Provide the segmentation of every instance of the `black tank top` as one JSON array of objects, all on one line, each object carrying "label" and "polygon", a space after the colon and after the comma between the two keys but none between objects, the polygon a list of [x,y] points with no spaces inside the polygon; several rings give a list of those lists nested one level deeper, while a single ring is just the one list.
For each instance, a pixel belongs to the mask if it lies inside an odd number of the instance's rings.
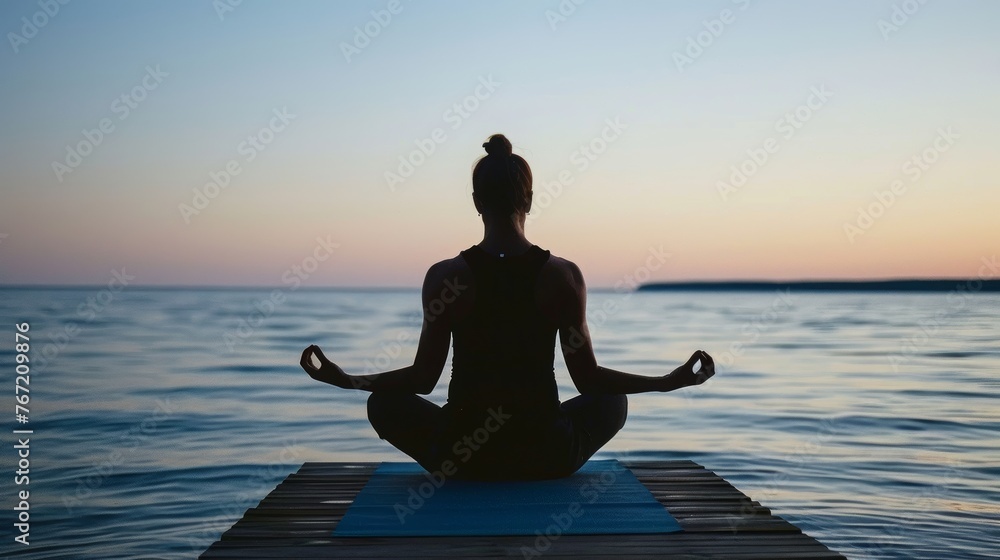
[{"label": "black tank top", "polygon": [[530,411],[540,416],[558,412],[559,402],[553,367],[556,327],[543,315],[535,302],[534,293],[540,271],[549,258],[550,252],[533,245],[525,254],[500,257],[487,253],[476,245],[460,253],[473,272],[474,301],[471,313],[453,326],[453,347],[452,376],[448,392],[448,402],[452,407],[482,409],[486,406],[504,405],[506,410]]}]

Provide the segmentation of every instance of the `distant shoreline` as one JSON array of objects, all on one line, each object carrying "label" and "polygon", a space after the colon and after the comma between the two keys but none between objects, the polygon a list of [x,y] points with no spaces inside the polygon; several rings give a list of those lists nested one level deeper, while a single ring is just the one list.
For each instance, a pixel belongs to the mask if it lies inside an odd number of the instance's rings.
[{"label": "distant shoreline", "polygon": [[1000,280],[983,280],[978,278],[960,279],[908,279],[886,280],[821,280],[799,281],[693,281],[648,283],[639,286],[635,291],[767,291],[782,290],[824,292],[947,292],[960,290],[970,292],[1000,292]]},{"label": "distant shoreline", "polygon": [[[693,281],[661,282],[642,284],[634,289],[638,292],[673,291],[769,291],[789,289],[796,291],[831,292],[944,292],[955,291],[1000,293],[1000,279],[955,278],[948,279],[843,280],[761,281]],[[253,292],[276,290],[287,292],[368,292],[372,293],[419,292],[420,286],[302,286],[292,291],[288,286],[248,285],[185,285],[137,284],[129,287],[127,291],[244,291]],[[107,286],[98,284],[0,284],[0,290],[99,290]],[[598,286],[588,288],[588,292],[605,292],[622,293],[621,288]]]}]

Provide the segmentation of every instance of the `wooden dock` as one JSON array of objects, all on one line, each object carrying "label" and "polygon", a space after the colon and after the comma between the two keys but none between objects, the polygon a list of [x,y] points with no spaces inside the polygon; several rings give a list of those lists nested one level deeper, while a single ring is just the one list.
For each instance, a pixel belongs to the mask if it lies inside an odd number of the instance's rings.
[{"label": "wooden dock", "polygon": [[[333,537],[331,533],[378,464],[374,463],[330,463],[308,462],[284,480],[254,508],[249,509],[241,519],[202,554],[201,559],[322,558],[408,559],[501,558],[532,558],[525,550],[538,550],[535,536],[469,537]],[[626,560],[630,558],[739,559],[845,559],[740,492],[720,476],[691,461],[622,461],[681,525],[683,531],[668,534],[624,535],[563,535],[544,544],[551,545],[534,557],[549,557]]]}]

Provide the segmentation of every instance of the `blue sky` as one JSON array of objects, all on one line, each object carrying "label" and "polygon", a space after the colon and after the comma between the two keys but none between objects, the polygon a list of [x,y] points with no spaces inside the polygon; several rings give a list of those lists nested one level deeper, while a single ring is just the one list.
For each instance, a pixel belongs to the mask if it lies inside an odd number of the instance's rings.
[{"label": "blue sky", "polygon": [[[327,236],[339,242],[334,256],[309,279],[311,285],[418,285],[427,266],[477,242],[482,231],[471,203],[471,169],[488,134],[504,132],[533,167],[537,189],[567,171],[573,180],[533,211],[529,239],[579,263],[594,285],[609,286],[641,265],[650,248],[664,246],[673,256],[655,279],[802,278],[971,275],[997,248],[997,136],[1000,60],[997,2],[810,1],[613,2],[589,0],[552,25],[560,2],[403,2],[384,26],[375,19],[391,2],[243,2],[221,15],[213,1],[72,1],[49,17],[38,16],[47,2],[4,2],[0,13],[6,43],[2,51],[0,166],[3,170],[0,239],[0,283],[103,283],[121,266],[136,271],[141,283],[271,285]],[[771,136],[781,145],[734,193],[718,186]],[[929,149],[948,126],[959,138],[915,181],[902,171],[906,160]],[[832,94],[788,139],[775,134],[775,122],[808,102],[816,86]],[[405,181],[390,188],[386,177],[438,128],[446,136]],[[70,172],[54,170],[104,119],[114,127]],[[195,215],[181,211],[234,160],[241,170]],[[275,111],[294,116],[248,161],[242,142],[271,125]],[[578,164],[580,147],[591,145],[616,120],[625,126],[583,170]],[[496,84],[459,123],[445,118],[450,107],[470,100],[484,81]],[[866,226],[862,214],[880,210],[877,195],[899,179],[907,187]],[[342,50],[366,24],[378,34],[346,60]],[[675,60],[701,32],[704,46],[682,69]],[[903,8],[914,12],[889,33],[878,25]],[[136,91],[143,97],[122,117],[120,96]],[[23,42],[24,18],[48,21]]]}]

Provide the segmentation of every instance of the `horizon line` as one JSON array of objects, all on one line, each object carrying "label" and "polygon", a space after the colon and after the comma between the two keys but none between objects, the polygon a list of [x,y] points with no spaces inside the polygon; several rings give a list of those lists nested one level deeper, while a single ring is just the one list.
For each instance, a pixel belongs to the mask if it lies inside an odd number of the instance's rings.
[{"label": "horizon line", "polygon": [[[989,284],[1000,284],[1000,279],[973,277],[889,277],[885,278],[809,279],[733,279],[729,280],[709,279],[651,281],[636,285],[627,291],[632,292],[663,288],[748,286],[773,287],[788,285],[808,286],[820,284],[845,286],[869,284],[921,284],[949,282],[981,282]],[[135,284],[127,287],[135,289],[192,290],[260,290],[305,291],[370,291],[375,292],[420,290],[421,286],[395,286],[389,285],[377,286],[367,285],[363,286],[337,285],[317,286],[299,286],[293,289],[285,285],[196,284]],[[0,289],[83,289],[104,288],[107,284],[89,284],[77,283],[55,284],[0,284]],[[625,292],[612,286],[588,286],[588,291],[608,291]]]}]

